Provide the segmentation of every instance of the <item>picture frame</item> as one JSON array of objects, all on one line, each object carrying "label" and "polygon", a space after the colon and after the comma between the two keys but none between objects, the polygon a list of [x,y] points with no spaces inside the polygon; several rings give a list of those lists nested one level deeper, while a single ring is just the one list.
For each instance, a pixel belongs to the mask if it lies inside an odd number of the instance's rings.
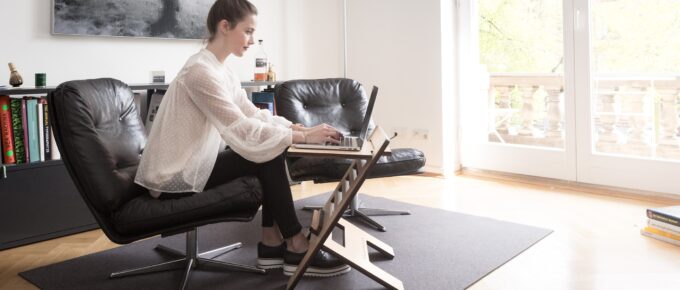
[{"label": "picture frame", "polygon": [[73,35],[96,36],[157,38],[178,39],[204,39],[207,34],[205,19],[214,0],[52,0],[52,35]]}]

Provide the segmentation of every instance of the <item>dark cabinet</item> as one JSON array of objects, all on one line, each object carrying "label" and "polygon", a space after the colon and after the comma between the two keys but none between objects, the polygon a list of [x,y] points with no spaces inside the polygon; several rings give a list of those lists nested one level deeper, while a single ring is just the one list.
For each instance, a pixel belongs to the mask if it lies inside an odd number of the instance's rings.
[{"label": "dark cabinet", "polygon": [[97,224],[75,187],[64,165],[60,160],[29,164],[6,167],[6,178],[0,180],[0,250],[97,228]]}]

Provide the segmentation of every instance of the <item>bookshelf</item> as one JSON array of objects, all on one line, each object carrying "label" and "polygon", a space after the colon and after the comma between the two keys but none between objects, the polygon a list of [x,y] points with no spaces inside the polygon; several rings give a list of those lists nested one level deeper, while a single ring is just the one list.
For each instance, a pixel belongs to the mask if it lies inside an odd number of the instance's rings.
[{"label": "bookshelf", "polygon": [[[0,165],[0,250],[1,250],[94,229],[98,227],[98,225],[81,198],[66,169],[61,160],[49,160],[49,161],[29,163],[14,165]],[[0,95],[45,95],[57,88],[53,86],[42,87],[6,88],[0,89]],[[158,90],[166,90],[169,84],[146,83],[148,84],[128,84],[133,91],[146,91],[147,106],[151,96]],[[279,82],[242,82],[242,87],[257,87],[274,86]]]}]

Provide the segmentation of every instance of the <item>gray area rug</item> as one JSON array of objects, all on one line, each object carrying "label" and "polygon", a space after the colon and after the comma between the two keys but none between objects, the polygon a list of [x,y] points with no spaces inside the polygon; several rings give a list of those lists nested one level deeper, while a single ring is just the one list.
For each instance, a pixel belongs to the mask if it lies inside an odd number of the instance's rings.
[{"label": "gray area rug", "polygon": [[[394,248],[396,256],[393,260],[384,259],[376,252],[371,254],[374,264],[401,280],[406,289],[465,289],[551,233],[551,230],[398,202],[392,200],[362,195],[362,202],[367,207],[410,210],[413,215],[401,216],[379,216],[374,219],[385,226],[388,232],[378,232],[364,226],[360,221],[349,220]],[[20,273],[23,278],[43,289],[177,289],[181,280],[181,270],[115,279],[107,279],[109,273],[120,270],[159,263],[170,259],[152,249],[159,243],[184,250],[184,234],[162,239],[158,237]],[[260,219],[259,215],[250,223],[225,223],[209,225],[199,228],[199,249],[203,251],[239,241],[245,243],[242,248],[219,257],[218,260],[255,265],[256,246],[260,236]],[[189,289],[284,289],[288,279],[280,270],[263,275],[246,273],[199,271],[193,273],[189,283]],[[381,285],[353,269],[349,274],[330,278],[303,278],[295,289],[384,289]],[[298,209],[307,204],[322,204],[326,199],[326,194],[296,201]],[[298,216],[304,225],[308,225],[312,214],[298,210]]]}]

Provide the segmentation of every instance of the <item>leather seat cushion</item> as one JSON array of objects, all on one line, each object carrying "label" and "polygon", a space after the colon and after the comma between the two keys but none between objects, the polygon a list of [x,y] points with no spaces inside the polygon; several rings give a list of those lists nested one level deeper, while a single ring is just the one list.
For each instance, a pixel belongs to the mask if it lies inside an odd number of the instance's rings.
[{"label": "leather seat cushion", "polygon": [[[327,182],[340,180],[353,160],[352,159],[330,158],[319,158],[306,157],[302,158],[289,158],[289,172],[293,180],[313,180],[317,182]],[[382,177],[417,173],[421,172],[426,160],[423,152],[419,150],[410,148],[400,148],[392,150],[391,156],[382,156],[369,174],[369,178]]]},{"label": "leather seat cushion", "polygon": [[113,213],[113,223],[117,231],[123,234],[130,235],[144,233],[151,229],[170,229],[177,225],[187,226],[193,223],[197,225],[208,224],[212,219],[224,221],[250,221],[259,208],[262,198],[262,188],[257,178],[253,176],[248,176],[235,179],[229,183],[223,184],[189,196],[175,199],[155,199],[148,194],[143,194],[129,201]]}]

